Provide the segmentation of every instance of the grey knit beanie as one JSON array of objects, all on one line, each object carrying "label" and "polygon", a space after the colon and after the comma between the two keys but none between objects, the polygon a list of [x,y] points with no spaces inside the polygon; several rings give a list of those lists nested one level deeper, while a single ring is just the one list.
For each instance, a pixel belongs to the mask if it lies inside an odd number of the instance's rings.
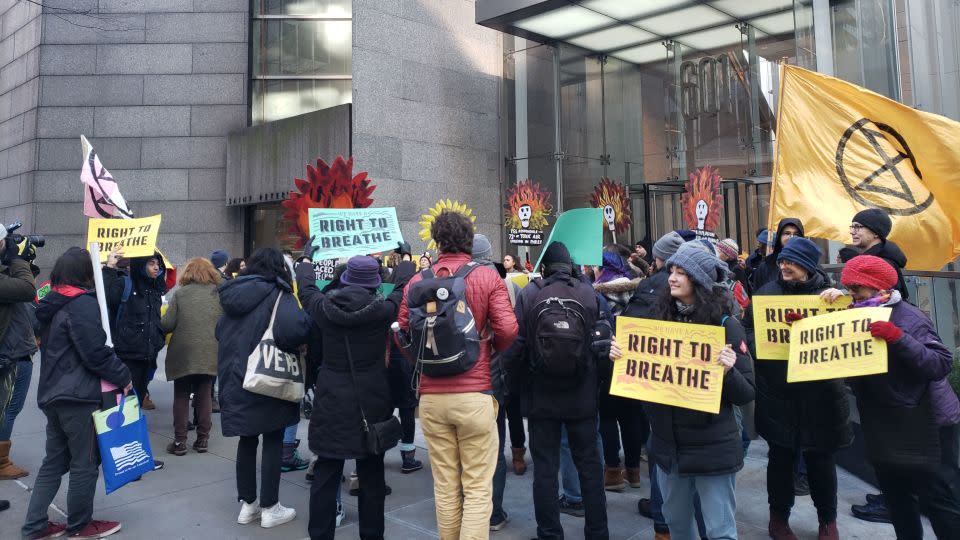
[{"label": "grey knit beanie", "polygon": [[654,257],[666,261],[675,254],[680,247],[685,241],[681,235],[675,231],[671,231],[663,236],[655,242],[652,252]]},{"label": "grey knit beanie", "polygon": [[676,266],[682,268],[694,283],[710,290],[719,283],[726,279],[728,272],[728,267],[714,254],[693,242],[681,245],[677,252],[665,263],[668,268]]}]

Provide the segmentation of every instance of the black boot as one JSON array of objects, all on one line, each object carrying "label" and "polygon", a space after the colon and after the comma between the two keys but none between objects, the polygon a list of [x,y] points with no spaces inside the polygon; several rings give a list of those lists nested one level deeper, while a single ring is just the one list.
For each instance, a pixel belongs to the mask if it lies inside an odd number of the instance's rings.
[{"label": "black boot", "polygon": [[2,511],[6,510],[10,508],[10,504],[8,500],[0,500],[0,511]]},{"label": "black boot", "polygon": [[282,472],[287,472],[304,470],[309,467],[309,461],[301,459],[297,452],[297,444],[295,443],[283,443],[283,451],[281,469]]},{"label": "black boot", "polygon": [[408,451],[401,451],[402,463],[401,472],[405,474],[414,472],[423,468],[422,462],[415,459],[415,450]]}]

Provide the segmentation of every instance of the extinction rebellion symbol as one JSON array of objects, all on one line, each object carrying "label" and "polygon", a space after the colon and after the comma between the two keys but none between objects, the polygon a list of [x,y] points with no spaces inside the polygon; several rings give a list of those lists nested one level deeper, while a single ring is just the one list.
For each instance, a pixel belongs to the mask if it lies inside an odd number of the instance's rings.
[{"label": "extinction rebellion symbol", "polygon": [[861,204],[886,211],[895,216],[910,216],[923,212],[933,203],[934,197],[923,184],[921,172],[905,139],[893,128],[885,124],[862,118],[849,127],[840,139],[836,153],[836,166],[840,181],[850,196]]}]

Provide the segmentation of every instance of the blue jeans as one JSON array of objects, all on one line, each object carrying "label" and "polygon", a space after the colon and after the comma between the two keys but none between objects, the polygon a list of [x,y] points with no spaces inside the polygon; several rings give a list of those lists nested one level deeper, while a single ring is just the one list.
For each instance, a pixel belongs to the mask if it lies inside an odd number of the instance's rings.
[{"label": "blue jeans", "polygon": [[695,497],[699,495],[706,531],[706,537],[712,540],[737,540],[735,483],[736,473],[711,476],[681,476],[675,469],[669,473],[657,466],[657,474],[660,488],[663,495],[663,510],[673,540],[697,540],[701,538],[695,517]]},{"label": "blue jeans", "polygon": [[33,367],[33,363],[29,358],[18,360],[16,367],[16,372],[12,396],[9,403],[6,408],[3,420],[0,424],[0,441],[10,441],[15,419],[24,406],[31,380]]},{"label": "blue jeans", "polygon": [[[561,494],[568,502],[575,503],[582,503],[581,489],[578,472],[575,466],[569,444],[569,442],[565,424],[561,429],[560,452],[560,464]],[[603,454],[603,449],[600,435],[598,430],[597,437],[597,447],[601,457]]]},{"label": "blue jeans", "polygon": [[299,424],[296,423],[289,426],[284,430],[283,443],[295,443]]}]

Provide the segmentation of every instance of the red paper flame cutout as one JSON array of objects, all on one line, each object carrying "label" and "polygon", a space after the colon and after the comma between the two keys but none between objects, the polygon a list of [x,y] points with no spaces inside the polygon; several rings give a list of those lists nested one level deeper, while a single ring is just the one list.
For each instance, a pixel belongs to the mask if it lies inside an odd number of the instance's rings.
[{"label": "red paper flame cutout", "polygon": [[523,228],[517,211],[524,205],[530,205],[532,214],[529,221],[528,229],[542,230],[548,226],[548,217],[553,209],[549,201],[550,195],[540,184],[527,179],[512,186],[507,197],[505,221],[506,227],[518,229]]},{"label": "red paper flame cutout", "polygon": [[721,213],[723,202],[720,186],[722,180],[718,169],[707,166],[691,173],[685,187],[686,191],[682,195],[682,205],[684,220],[690,229],[697,229],[698,223],[696,208],[698,201],[705,201],[708,209],[703,230],[715,231],[720,223]]},{"label": "red paper flame cutout", "polygon": [[[615,211],[615,232],[621,233],[627,230],[631,223],[631,215],[630,204],[624,184],[612,181],[608,178],[603,176],[591,195],[591,205],[596,208],[603,208],[608,205],[612,206]],[[602,224],[604,230],[608,230],[608,226],[605,220]]]},{"label": "red paper flame cutout", "polygon": [[298,191],[290,191],[289,198],[280,204],[287,210],[283,217],[289,224],[289,231],[297,236],[296,249],[302,248],[309,237],[309,208],[368,208],[373,202],[371,195],[376,188],[367,177],[367,172],[361,172],[354,176],[352,172],[353,158],[345,161],[342,156],[338,156],[331,166],[321,159],[317,159],[317,168],[307,165],[307,181],[295,177],[295,183]]}]

